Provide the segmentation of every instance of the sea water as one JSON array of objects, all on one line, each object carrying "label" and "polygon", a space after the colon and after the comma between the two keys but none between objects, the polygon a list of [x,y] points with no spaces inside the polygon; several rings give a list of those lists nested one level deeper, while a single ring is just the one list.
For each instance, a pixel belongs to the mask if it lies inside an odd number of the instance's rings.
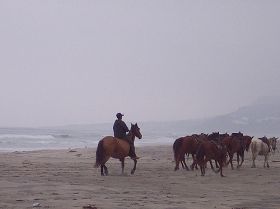
[{"label": "sea water", "polygon": [[[26,151],[50,149],[65,149],[84,148],[86,147],[91,148],[95,148],[97,145],[99,140],[108,135],[113,135],[112,124],[98,124],[100,125],[75,126],[58,127],[46,128],[0,128],[0,151],[3,152],[22,151]],[[150,126],[145,127],[140,129],[143,136],[141,140],[136,138],[135,142],[135,146],[166,145],[171,145],[176,138],[180,136],[180,133],[172,133],[172,131],[168,131],[163,129],[155,129]]]}]

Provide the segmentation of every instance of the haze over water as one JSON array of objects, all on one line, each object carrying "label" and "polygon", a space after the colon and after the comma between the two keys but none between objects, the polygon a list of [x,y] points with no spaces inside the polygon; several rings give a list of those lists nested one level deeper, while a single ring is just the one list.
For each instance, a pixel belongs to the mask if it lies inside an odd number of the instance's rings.
[{"label": "haze over water", "polygon": [[[88,132],[82,128],[79,132],[68,128],[66,132],[57,131],[57,127],[66,126],[70,124],[96,124],[103,123],[112,124],[118,111],[124,113],[124,120],[128,122],[171,121],[198,119],[205,119],[221,115],[227,115],[245,106],[249,106],[259,99],[269,96],[279,98],[280,55],[280,2],[275,0],[269,1],[254,0],[244,1],[189,1],[147,0],[130,2],[126,1],[28,1],[11,1],[5,0],[0,2],[0,74],[0,94],[2,98],[0,105],[0,149],[31,149],[37,146],[46,148],[94,145],[101,136],[111,134],[111,125],[106,126],[106,130],[102,132],[92,129]],[[182,127],[182,129],[171,128],[162,136],[169,140],[174,136],[201,129],[189,129]],[[235,121],[243,123],[250,122],[249,117],[237,115]],[[147,138],[158,138],[150,128],[146,133]],[[223,131],[230,128],[212,127]],[[279,117],[275,113],[271,120]],[[201,131],[211,131],[210,127]],[[39,127],[56,127],[48,129]],[[25,127],[20,130],[14,127]]]}]

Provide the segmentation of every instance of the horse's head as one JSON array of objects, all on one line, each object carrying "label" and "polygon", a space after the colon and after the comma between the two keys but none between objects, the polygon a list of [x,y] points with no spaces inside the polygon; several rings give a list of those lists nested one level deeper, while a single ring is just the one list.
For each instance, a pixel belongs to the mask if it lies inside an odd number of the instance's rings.
[{"label": "horse's head", "polygon": [[269,143],[273,151],[277,150],[276,149],[277,139],[279,138],[273,137],[271,138],[269,138]]},{"label": "horse's head", "polygon": [[245,142],[245,147],[246,151],[248,151],[252,140],[253,139],[253,135],[252,137],[250,136],[243,136],[244,144]]},{"label": "horse's head", "polygon": [[223,133],[225,134],[220,134],[220,136],[219,136],[221,140],[222,140],[227,137],[229,137],[229,134],[227,133]]},{"label": "horse's head", "polygon": [[216,141],[219,140],[220,136],[219,132],[214,132],[208,135],[208,140],[212,140]]},{"label": "horse's head", "polygon": [[201,133],[198,138],[199,141],[207,140],[208,138],[208,134]]},{"label": "horse's head", "polygon": [[140,129],[137,124],[138,123],[134,124],[131,124],[131,129],[130,129],[132,134],[138,138],[141,139],[142,137],[142,133],[141,135]]}]

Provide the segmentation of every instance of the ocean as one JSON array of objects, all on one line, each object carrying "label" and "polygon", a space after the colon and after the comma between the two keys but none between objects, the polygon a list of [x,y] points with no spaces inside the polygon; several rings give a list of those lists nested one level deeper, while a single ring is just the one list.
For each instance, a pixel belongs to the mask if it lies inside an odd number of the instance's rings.
[{"label": "ocean", "polygon": [[[113,134],[112,128],[112,124],[99,124],[95,125],[76,125],[60,127],[42,128],[0,128],[0,152],[26,151],[52,149],[65,149],[86,148],[84,147],[92,148],[96,147],[99,140],[106,136]],[[166,145],[172,145],[175,139],[183,134],[179,132],[174,133],[171,128],[170,132],[164,127],[158,128],[160,127],[154,128],[149,124],[143,125],[138,124],[141,128],[141,132],[144,137],[140,140],[136,138],[135,142],[135,146]]]}]

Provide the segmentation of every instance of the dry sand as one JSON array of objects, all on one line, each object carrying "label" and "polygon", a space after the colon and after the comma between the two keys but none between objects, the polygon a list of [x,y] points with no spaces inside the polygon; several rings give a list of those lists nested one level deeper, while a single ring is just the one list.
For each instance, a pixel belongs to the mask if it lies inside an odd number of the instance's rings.
[{"label": "dry sand", "polygon": [[[271,162],[280,160],[280,153],[270,156],[270,169],[263,169],[263,157],[259,156],[257,162],[257,168],[251,168],[251,154],[247,152],[244,167],[232,171],[229,167],[224,169],[224,179],[207,168],[205,177],[200,176],[200,171],[186,171],[181,169],[175,172],[171,146],[157,146],[153,147],[137,147],[137,154],[143,157],[139,160],[135,175],[130,175],[130,170],[133,166],[133,160],[126,159],[125,170],[126,174],[121,176],[121,166],[119,161],[111,158],[108,163],[109,176],[104,177],[100,176],[100,169],[94,169],[95,155],[95,149],[76,149],[74,153],[67,150],[52,151],[48,150],[44,151],[0,153],[0,209],[19,208],[19,209],[30,208],[40,204],[41,208],[53,208],[62,209],[81,208],[89,204],[95,205],[98,209],[124,209],[128,208],[141,209],[172,209],[223,208],[227,209],[236,208],[254,208],[280,209],[280,162]],[[186,163],[190,164],[190,160]]]}]

